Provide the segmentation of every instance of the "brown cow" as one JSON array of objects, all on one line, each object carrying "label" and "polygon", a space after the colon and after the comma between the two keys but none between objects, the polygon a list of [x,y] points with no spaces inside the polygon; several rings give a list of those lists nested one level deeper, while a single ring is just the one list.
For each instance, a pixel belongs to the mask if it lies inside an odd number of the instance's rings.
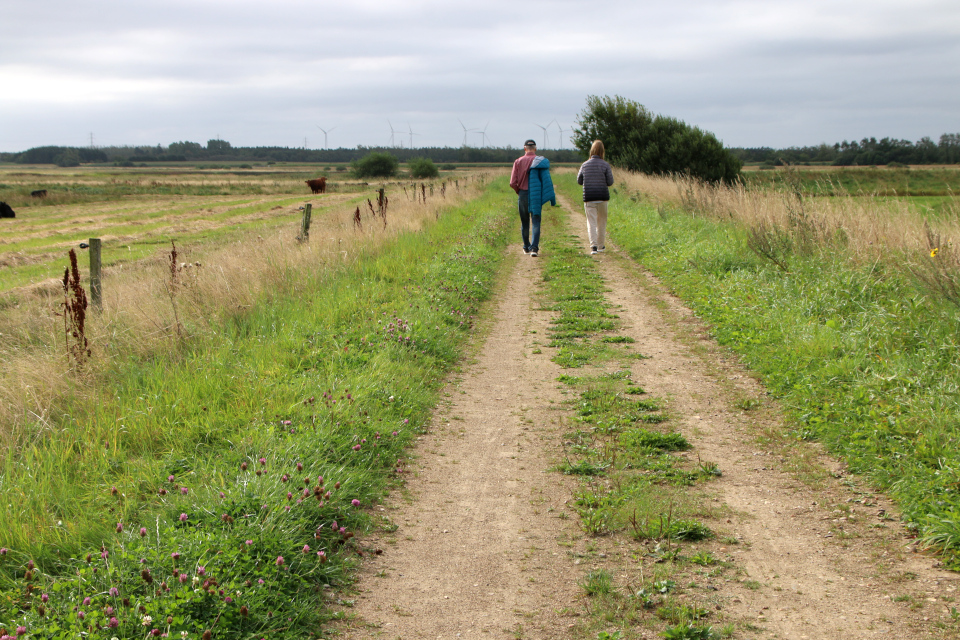
[{"label": "brown cow", "polygon": [[323,176],[317,179],[307,180],[306,183],[311,189],[314,194],[321,194],[325,193],[326,187],[326,178],[327,177]]}]

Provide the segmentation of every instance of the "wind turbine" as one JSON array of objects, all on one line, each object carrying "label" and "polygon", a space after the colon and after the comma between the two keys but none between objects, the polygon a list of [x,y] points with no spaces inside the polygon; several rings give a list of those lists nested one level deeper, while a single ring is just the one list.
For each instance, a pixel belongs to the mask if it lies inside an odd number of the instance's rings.
[{"label": "wind turbine", "polygon": [[489,120],[482,130],[477,131],[478,135],[482,136],[482,147],[486,148],[487,144],[487,138],[486,131],[489,124]]},{"label": "wind turbine", "polygon": [[464,131],[463,145],[464,147],[468,146],[468,132],[476,131],[476,129],[467,129],[463,123],[458,118],[458,121],[461,125]]},{"label": "wind turbine", "polygon": [[560,149],[563,149],[563,135],[564,131],[569,131],[569,129],[566,130],[560,126],[558,122],[556,123],[559,131],[560,139]]},{"label": "wind turbine", "polygon": [[335,130],[337,127],[330,128],[329,130],[323,128],[318,125],[316,125],[318,129],[320,129],[324,134],[324,149],[328,148],[328,145],[327,136],[329,132]]},{"label": "wind turbine", "polygon": [[537,126],[543,130],[544,143],[543,148],[546,149],[549,144],[549,139],[547,129],[552,122],[545,126],[534,123],[536,127]]},{"label": "wind turbine", "polygon": [[412,127],[408,122],[408,127],[410,139],[410,149],[414,149],[413,140],[413,136],[415,135],[419,135],[421,134],[412,131]]},{"label": "wind turbine", "polygon": [[391,134],[390,137],[390,147],[395,147],[395,131],[391,124],[389,120],[387,120],[389,125]]}]

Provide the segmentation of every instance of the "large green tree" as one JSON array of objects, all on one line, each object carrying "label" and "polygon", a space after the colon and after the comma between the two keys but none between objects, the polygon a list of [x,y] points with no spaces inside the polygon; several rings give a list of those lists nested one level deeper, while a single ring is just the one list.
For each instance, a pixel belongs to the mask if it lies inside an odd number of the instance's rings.
[{"label": "large green tree", "polygon": [[594,140],[603,140],[607,159],[613,164],[630,170],[659,175],[676,174],[687,175],[711,182],[732,182],[738,179],[742,163],[712,134],[674,118],[652,115],[643,105],[619,96],[588,96],[586,108],[578,115],[572,142],[577,149],[586,154]]}]

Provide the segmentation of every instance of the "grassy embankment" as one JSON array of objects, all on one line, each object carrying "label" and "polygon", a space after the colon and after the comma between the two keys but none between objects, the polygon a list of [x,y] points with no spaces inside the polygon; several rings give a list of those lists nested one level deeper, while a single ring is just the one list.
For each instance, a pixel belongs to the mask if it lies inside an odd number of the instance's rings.
[{"label": "grassy embankment", "polygon": [[[327,234],[304,247],[283,236],[249,240],[204,256],[204,269],[172,278],[162,264],[115,284],[116,303],[89,327],[94,355],[86,362],[61,373],[66,356],[40,306],[10,311],[3,333],[25,323],[4,346],[6,430],[1,491],[4,527],[0,542],[0,620],[9,632],[21,624],[29,637],[70,637],[99,629],[118,638],[140,638],[150,632],[231,638],[309,637],[322,632],[324,586],[344,583],[354,558],[367,552],[356,543],[352,532],[377,524],[365,511],[403,471],[403,449],[425,424],[444,373],[455,364],[480,302],[488,295],[503,254],[507,186],[499,180],[470,202],[470,193],[392,207],[386,221],[363,216],[364,231],[354,231],[349,210],[313,222]],[[28,378],[26,370],[36,362],[48,377]]]},{"label": "grassy embankment", "polygon": [[659,276],[712,326],[716,340],[740,353],[745,363],[761,374],[766,385],[787,411],[796,437],[820,440],[854,470],[898,499],[906,521],[930,548],[941,550],[955,567],[960,549],[960,427],[960,339],[957,310],[960,303],[960,226],[955,199],[945,205],[949,216],[925,217],[905,199],[880,202],[873,198],[810,198],[802,191],[716,189],[690,183],[618,173],[620,181],[610,209],[610,234],[620,247]]},{"label": "grassy embankment", "polygon": [[[728,622],[719,629],[711,626],[724,618],[702,582],[721,577],[733,578],[738,574],[733,563],[704,547],[703,541],[716,537],[712,525],[720,519],[704,491],[710,479],[722,473],[714,464],[681,455],[692,446],[676,428],[667,400],[651,397],[631,380],[630,363],[645,356],[635,351],[630,337],[618,334],[619,318],[604,297],[605,286],[592,258],[584,253],[580,240],[570,235],[565,214],[547,210],[544,217],[544,282],[542,308],[556,313],[548,347],[555,348],[553,360],[571,372],[559,377],[572,396],[568,403],[574,415],[564,436],[566,461],[556,470],[581,479],[573,501],[582,528],[588,536],[604,536],[612,546],[638,547],[629,566],[595,569],[580,577],[587,614],[575,626],[576,637],[597,638],[639,637],[639,630],[656,631],[670,637],[727,637],[736,627]],[[569,177],[557,181],[575,202]],[[590,542],[585,549],[590,556],[601,552]],[[724,538],[723,544],[738,544],[737,538]],[[691,552],[690,543],[699,543],[702,548]]]}]

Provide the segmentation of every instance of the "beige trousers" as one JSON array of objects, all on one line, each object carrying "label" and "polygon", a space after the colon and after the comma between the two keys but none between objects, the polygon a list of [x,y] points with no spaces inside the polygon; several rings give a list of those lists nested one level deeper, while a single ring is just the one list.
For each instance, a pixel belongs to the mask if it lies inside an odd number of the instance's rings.
[{"label": "beige trousers", "polygon": [[600,248],[604,247],[608,205],[608,201],[592,201],[584,203],[584,206],[587,220],[588,236],[591,247],[595,247]]}]

